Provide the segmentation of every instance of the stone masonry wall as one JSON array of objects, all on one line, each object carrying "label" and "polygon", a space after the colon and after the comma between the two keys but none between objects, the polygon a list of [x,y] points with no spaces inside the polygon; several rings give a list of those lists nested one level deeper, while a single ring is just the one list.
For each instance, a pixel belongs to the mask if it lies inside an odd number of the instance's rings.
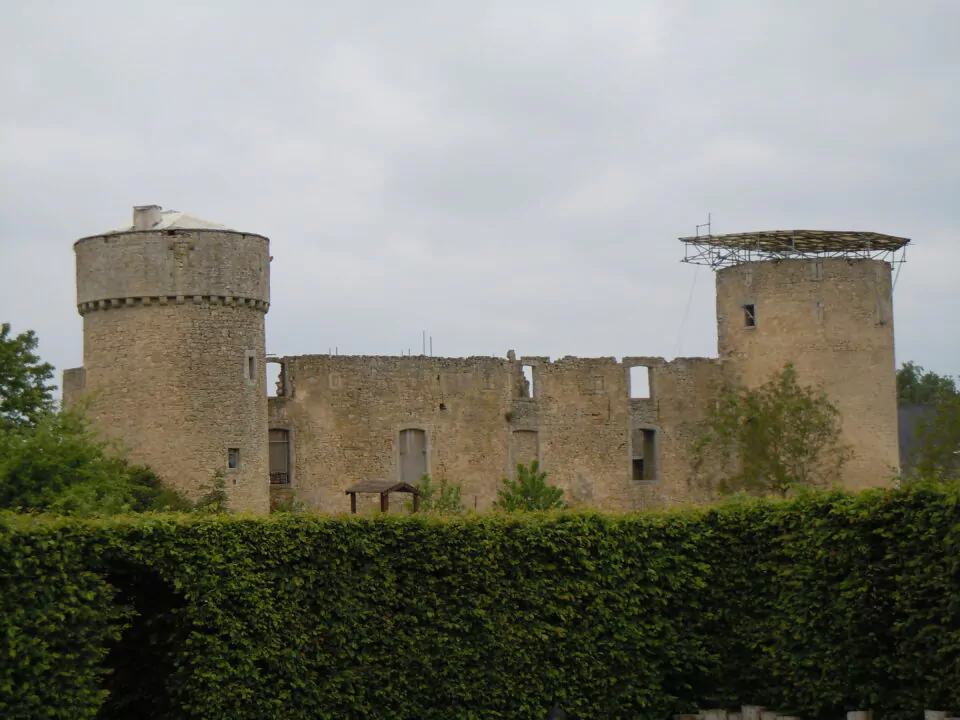
[{"label": "stone masonry wall", "polygon": [[269,240],[263,236],[226,231],[189,230],[166,230],[119,233],[83,238],[75,243],[78,303],[82,314],[91,305],[102,301],[152,298],[155,303],[168,296],[172,302],[178,297],[210,296],[248,300],[261,306],[269,303]]},{"label": "stone masonry wall", "polygon": [[[117,309],[88,313],[84,318],[86,391],[93,401],[89,413],[105,437],[119,441],[133,460],[150,465],[167,483],[196,499],[218,469],[224,470],[231,506],[241,511],[262,512],[268,511],[266,405],[262,312],[246,308],[191,304],[180,306]],[[240,449],[240,470],[227,470],[227,448]],[[255,357],[255,378],[248,380],[249,356]]]},{"label": "stone masonry wall", "polygon": [[[267,407],[264,363],[264,315],[269,306],[269,241],[262,236],[229,231],[174,229],[118,233],[84,238],[75,243],[78,310],[84,319],[84,391],[91,399],[90,414],[101,433],[128,448],[131,459],[150,465],[165,481],[196,499],[218,470],[223,470],[232,506],[239,511],[268,512],[269,494],[267,467]],[[72,402],[80,374],[76,369],[65,374],[65,392]],[[239,468],[228,468],[228,450],[239,449]]]},{"label": "stone masonry wall", "polygon": [[[890,485],[898,467],[896,379],[890,264],[875,260],[822,259],[748,263],[719,271],[716,278],[719,351],[730,380],[752,386],[764,383],[788,361],[794,363],[801,383],[821,385],[843,415],[843,438],[855,452],[844,473],[844,485],[850,489]],[[744,305],[754,305],[756,326],[746,326]]]},{"label": "stone masonry wall", "polygon": [[[398,442],[401,429],[416,428],[426,431],[429,473],[462,484],[463,500],[470,509],[485,510],[494,502],[502,478],[537,455],[552,483],[564,488],[570,504],[617,510],[629,510],[700,499],[688,486],[690,440],[697,435],[706,396],[719,386],[720,368],[718,360],[682,359],[668,363],[659,358],[630,358],[619,364],[614,358],[564,358],[553,362],[541,357],[512,360],[487,357],[459,358],[330,356],[284,357],[285,394],[269,400],[269,426],[289,430],[293,447],[292,485],[298,500],[320,511],[345,512],[350,508],[345,488],[365,478],[400,478]],[[651,482],[632,479],[631,430],[636,426],[657,429],[659,476]],[[629,365],[650,365],[652,386],[665,388],[669,398],[630,399]],[[523,389],[522,365],[534,366],[533,398],[528,398]]]}]

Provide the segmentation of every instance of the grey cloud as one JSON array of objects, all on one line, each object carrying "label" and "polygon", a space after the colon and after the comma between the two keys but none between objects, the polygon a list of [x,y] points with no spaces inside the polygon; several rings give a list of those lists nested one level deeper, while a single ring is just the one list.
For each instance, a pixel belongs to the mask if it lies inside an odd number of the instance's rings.
[{"label": "grey cloud", "polygon": [[953,36],[960,14],[954,2],[692,2],[492,2],[204,3],[169,2],[160,9],[120,2],[23,4],[5,9],[0,46],[0,317],[40,332],[43,353],[61,368],[81,364],[80,320],[73,308],[73,239],[126,222],[132,205],[151,201],[272,237],[274,303],[267,322],[271,352],[392,352],[419,347],[421,328],[429,329],[439,354],[518,353],[563,355],[714,354],[712,275],[681,263],[677,240],[712,211],[717,231],[794,227],[867,229],[915,238],[896,290],[898,357],[960,375],[960,295],[954,269],[960,262],[955,236],[960,146],[953,127],[960,105],[954,77],[960,56]]}]

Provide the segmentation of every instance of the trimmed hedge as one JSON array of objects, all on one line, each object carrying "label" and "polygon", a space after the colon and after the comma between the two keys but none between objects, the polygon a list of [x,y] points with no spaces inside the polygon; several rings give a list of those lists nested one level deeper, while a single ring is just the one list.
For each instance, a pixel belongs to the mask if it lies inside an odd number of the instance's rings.
[{"label": "trimmed hedge", "polygon": [[7,718],[541,718],[556,704],[576,718],[661,718],[696,707],[752,702],[817,717],[836,717],[843,710],[872,707],[883,717],[908,717],[931,707],[960,708],[960,492],[950,488],[913,487],[904,491],[809,495],[789,502],[736,502],[705,510],[624,515],[569,513],[524,516],[332,518],[296,514],[254,518],[161,515],[91,521],[0,516],[0,716]]}]

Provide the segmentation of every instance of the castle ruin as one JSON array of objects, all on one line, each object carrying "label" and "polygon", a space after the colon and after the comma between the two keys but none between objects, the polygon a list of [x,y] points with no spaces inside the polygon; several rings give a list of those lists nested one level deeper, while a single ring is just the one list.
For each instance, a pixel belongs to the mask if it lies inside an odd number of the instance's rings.
[{"label": "castle ruin", "polygon": [[[135,207],[131,226],[80,239],[75,243],[78,309],[83,319],[84,366],[63,372],[64,403],[88,397],[90,418],[105,437],[120,440],[135,461],[148,464],[169,484],[195,499],[217,470],[223,472],[232,508],[258,514],[293,496],[319,512],[347,512],[350,504],[344,490],[362,480],[384,478],[416,484],[424,472],[460,483],[465,504],[480,511],[491,507],[502,479],[518,464],[537,459],[573,505],[624,511],[710,500],[712,493],[692,478],[692,449],[714,397],[731,382],[756,387],[792,361],[803,383],[822,386],[841,412],[844,441],[854,450],[842,481],[850,489],[888,485],[899,466],[891,272],[910,240],[867,232],[777,231],[682,238],[686,262],[707,264],[716,271],[718,358],[550,358],[533,356],[475,357],[305,355],[273,358],[265,350],[265,316],[269,309],[270,240],[155,206]],[[281,365],[276,397],[268,397],[266,363]]]}]

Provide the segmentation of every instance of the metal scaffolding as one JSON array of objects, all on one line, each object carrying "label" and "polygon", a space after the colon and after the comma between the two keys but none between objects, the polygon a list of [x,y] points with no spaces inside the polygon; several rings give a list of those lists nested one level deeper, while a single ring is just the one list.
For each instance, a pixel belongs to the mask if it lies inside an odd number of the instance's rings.
[{"label": "metal scaffolding", "polygon": [[909,239],[871,232],[808,230],[776,230],[718,235],[709,235],[679,238],[686,248],[683,262],[708,266],[715,270],[754,261],[776,261],[788,259],[842,258],[883,260],[895,265],[905,261],[906,246],[910,243]]}]

